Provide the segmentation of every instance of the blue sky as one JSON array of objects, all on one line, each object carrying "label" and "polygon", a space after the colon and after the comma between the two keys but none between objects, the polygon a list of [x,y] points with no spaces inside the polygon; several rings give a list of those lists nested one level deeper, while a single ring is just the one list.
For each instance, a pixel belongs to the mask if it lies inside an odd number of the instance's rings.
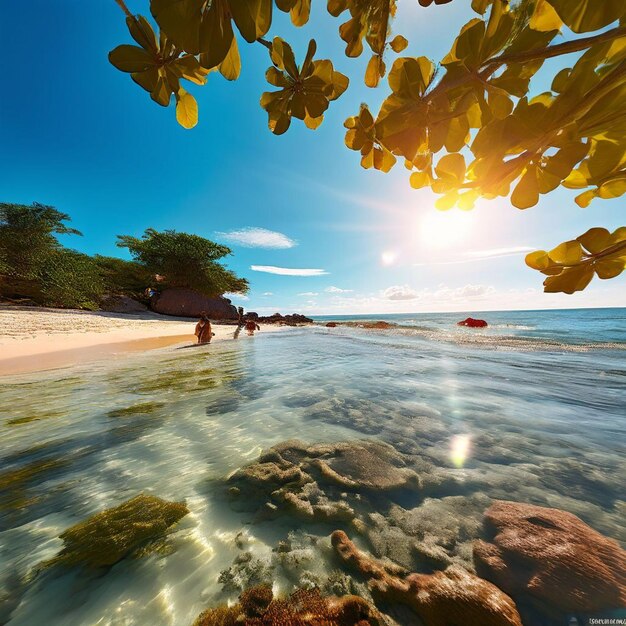
[{"label": "blue sky", "polygon": [[[194,130],[183,130],[175,121],[174,108],[159,108],[138,86],[108,63],[107,52],[118,44],[130,42],[121,11],[112,0],[88,2],[77,0],[4,2],[0,36],[6,53],[1,63],[4,86],[0,107],[0,200],[10,202],[43,202],[70,214],[84,236],[63,242],[85,252],[125,256],[115,245],[116,234],[140,235],[147,227],[191,232],[230,244],[234,252],[227,265],[252,283],[248,300],[233,299],[252,310],[314,313],[401,312],[428,310],[472,310],[626,305],[623,277],[612,281],[595,280],[585,292],[571,296],[542,294],[540,275],[525,267],[522,256],[527,248],[548,248],[598,225],[613,229],[623,224],[625,200],[596,201],[585,211],[575,206],[572,193],[561,190],[541,199],[539,206],[521,212],[503,199],[479,202],[474,212],[437,212],[430,190],[412,191],[403,166],[386,175],[361,169],[357,154],[345,148],[343,122],[364,100],[376,108],[386,93],[386,85],[372,91],[361,82],[368,55],[356,60],[346,58],[337,31],[340,21],[327,16],[324,2],[314,3],[312,19],[304,29],[295,30],[278,11],[270,36],[279,35],[292,42],[300,60],[310,37],[318,39],[318,58],[329,58],[352,80],[348,92],[330,108],[320,129],[311,132],[295,120],[287,134],[277,138],[268,131],[266,112],[258,105],[261,92],[270,89],[263,76],[270,62],[263,46],[240,43],[243,64],[242,77],[231,84],[214,72],[204,87],[190,86],[200,105],[200,122]],[[448,50],[458,29],[472,16],[464,1],[423,10],[414,0],[401,0],[394,30],[411,41],[406,53],[440,59]],[[268,274],[268,269],[319,270],[312,275]],[[131,11],[148,15],[147,0],[128,0]]]}]

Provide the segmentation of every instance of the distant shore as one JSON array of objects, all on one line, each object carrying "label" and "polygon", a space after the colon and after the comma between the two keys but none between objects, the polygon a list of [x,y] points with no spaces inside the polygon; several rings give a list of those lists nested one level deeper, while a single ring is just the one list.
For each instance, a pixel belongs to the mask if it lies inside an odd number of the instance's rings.
[{"label": "distant shore", "polygon": [[[164,316],[155,313],[127,314],[33,307],[0,306],[0,376],[48,370],[78,363],[84,363],[124,353],[161,348],[171,345],[197,342],[194,333],[196,319]],[[232,339],[236,327],[231,323],[216,323],[212,325],[214,334],[213,343]],[[275,332],[282,328],[276,325],[262,325],[262,332]],[[240,338],[246,337],[245,331],[240,334]]]}]

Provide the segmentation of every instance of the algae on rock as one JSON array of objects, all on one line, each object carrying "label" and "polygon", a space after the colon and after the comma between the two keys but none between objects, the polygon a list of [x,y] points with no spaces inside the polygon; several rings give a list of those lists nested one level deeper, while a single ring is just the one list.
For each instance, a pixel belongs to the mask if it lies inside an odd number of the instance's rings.
[{"label": "algae on rock", "polygon": [[169,502],[150,495],[141,494],[118,506],[98,513],[64,531],[60,536],[65,546],[53,560],[54,563],[71,565],[82,564],[94,567],[104,567],[113,565],[136,550],[142,547],[149,541],[160,537],[174,524],[190,512],[184,503]]}]

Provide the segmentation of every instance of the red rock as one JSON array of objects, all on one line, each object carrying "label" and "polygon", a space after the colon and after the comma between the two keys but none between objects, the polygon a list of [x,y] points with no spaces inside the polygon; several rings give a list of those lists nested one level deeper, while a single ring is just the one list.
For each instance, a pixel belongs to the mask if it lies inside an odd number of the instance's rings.
[{"label": "red rock", "polygon": [[477,328],[487,327],[488,323],[484,320],[469,317],[457,323],[457,325],[462,326]]},{"label": "red rock", "polygon": [[333,328],[337,327],[337,323],[333,322],[328,322],[325,326],[329,328]]},{"label": "red rock", "polygon": [[213,320],[238,320],[237,310],[228,298],[218,297],[211,298],[190,289],[172,288],[166,289],[151,300],[151,308],[155,311],[162,314],[186,317],[200,317],[201,313],[206,312],[209,318]]},{"label": "red rock", "polygon": [[474,562],[479,575],[493,582],[510,595],[532,601],[541,608],[571,612],[591,612],[626,607],[626,553],[617,542],[598,533],[573,514],[559,510],[516,502],[496,501],[485,513],[485,527],[491,538],[489,542],[477,541],[474,547]]},{"label": "red rock", "polygon": [[512,599],[490,582],[479,578],[465,570],[454,566],[431,575],[408,574],[398,566],[380,562],[359,551],[343,531],[335,531],[330,538],[338,556],[343,563],[369,580],[368,584],[375,599],[392,604],[403,604],[411,608],[427,626],[448,626],[455,624],[466,626],[522,626],[521,619]]}]

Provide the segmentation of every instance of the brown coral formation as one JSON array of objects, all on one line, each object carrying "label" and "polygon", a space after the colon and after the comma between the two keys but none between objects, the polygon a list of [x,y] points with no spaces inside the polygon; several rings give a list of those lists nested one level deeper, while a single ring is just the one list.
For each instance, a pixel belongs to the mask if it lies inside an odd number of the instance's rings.
[{"label": "brown coral formation", "polygon": [[343,531],[336,531],[331,535],[332,544],[339,558],[345,566],[365,577],[375,598],[392,605],[403,604],[411,608],[427,626],[449,626],[461,624],[465,626],[521,626],[521,620],[514,601],[494,585],[473,575],[461,568],[451,567],[444,571],[430,575],[416,574],[407,574],[405,570],[391,563],[387,564],[376,560],[359,551]]},{"label": "brown coral formation", "polygon": [[387,444],[371,441],[342,442],[331,444],[320,444],[308,446],[296,439],[276,445],[260,457],[258,461],[239,470],[229,478],[230,493],[245,504],[251,504],[259,509],[265,515],[274,516],[282,512],[293,514],[306,519],[318,521],[351,521],[356,515],[353,507],[362,496],[381,494],[390,497],[397,492],[420,489],[420,479],[414,471],[407,468],[403,455]]},{"label": "brown coral formation", "polygon": [[348,595],[340,598],[333,596],[325,597],[317,590],[299,589],[285,599],[274,599],[270,586],[259,586],[246,591],[240,595],[240,603],[230,607],[217,607],[203,612],[194,622],[193,626],[377,626],[382,625],[377,611],[361,597]]},{"label": "brown coral formation", "polygon": [[626,607],[626,553],[617,542],[598,533],[574,515],[560,510],[509,501],[496,501],[485,513],[485,526],[490,540],[476,542],[474,549],[474,558],[477,572],[515,597],[524,597],[544,608],[570,612],[591,612]]},{"label": "brown coral formation", "polygon": [[53,561],[57,563],[70,564],[83,564],[94,567],[102,567],[111,566],[150,541],[160,537],[174,524],[190,512],[184,503],[169,502],[154,496],[141,494],[116,507],[100,512],[66,530],[60,537],[64,542],[64,547]]}]

